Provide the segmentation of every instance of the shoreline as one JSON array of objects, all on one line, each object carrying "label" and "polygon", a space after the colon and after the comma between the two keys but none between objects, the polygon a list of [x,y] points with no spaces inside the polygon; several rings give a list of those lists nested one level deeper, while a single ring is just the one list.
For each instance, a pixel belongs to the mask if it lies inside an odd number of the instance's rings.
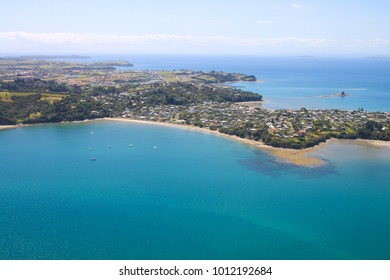
[{"label": "shoreline", "polygon": [[207,128],[202,128],[194,126],[185,125],[168,123],[139,120],[122,118],[104,118],[100,120],[113,121],[118,121],[142,124],[152,125],[156,125],[175,128],[191,130],[193,131],[215,135],[239,142],[245,145],[267,152],[282,162],[293,164],[299,166],[303,166],[312,168],[319,167],[325,165],[324,161],[317,157],[311,157],[309,154],[323,147],[327,143],[322,143],[314,147],[301,150],[288,149],[284,148],[279,148],[266,145],[264,143],[257,141],[239,137],[234,135],[229,135],[214,131]]},{"label": "shoreline", "polygon": [[356,139],[352,140],[348,139],[339,139],[333,138],[329,139],[325,142],[319,144],[314,147],[312,147],[300,150],[274,147],[266,145],[262,142],[239,137],[234,135],[223,134],[218,131],[211,130],[207,128],[202,128],[194,126],[161,122],[159,122],[121,118],[104,118],[99,120],[114,121],[118,121],[150,125],[156,125],[190,130],[198,132],[211,134],[226,138],[243,144],[266,152],[275,157],[278,161],[304,167],[313,168],[317,168],[326,165],[326,162],[319,157],[311,154],[331,143],[340,142],[348,143],[348,142],[353,144],[381,148],[390,148],[390,141],[371,140],[361,139]]},{"label": "shoreline", "polygon": [[[356,145],[361,145],[374,147],[383,148],[390,148],[390,141],[375,140],[363,139],[350,139],[352,140],[348,140],[352,143]],[[346,141],[348,141],[347,139]]]},{"label": "shoreline", "polygon": [[[313,147],[300,150],[274,147],[266,145],[262,142],[239,137],[234,135],[223,134],[218,131],[188,125],[160,122],[123,118],[101,118],[99,119],[88,119],[79,121],[65,122],[61,122],[58,124],[67,124],[100,121],[117,121],[148,125],[155,125],[176,128],[183,129],[215,135],[229,139],[266,152],[275,157],[278,161],[304,167],[315,168],[320,167],[326,164],[322,159],[310,154],[322,148],[330,143],[340,141],[358,145],[382,148],[390,148],[390,141],[359,139],[338,139],[332,138]],[[22,127],[31,126],[32,124],[26,125],[22,124],[16,125],[0,125],[0,130],[13,129]]]},{"label": "shoreline", "polygon": [[22,124],[20,125],[0,125],[0,130],[12,129],[26,126]]}]

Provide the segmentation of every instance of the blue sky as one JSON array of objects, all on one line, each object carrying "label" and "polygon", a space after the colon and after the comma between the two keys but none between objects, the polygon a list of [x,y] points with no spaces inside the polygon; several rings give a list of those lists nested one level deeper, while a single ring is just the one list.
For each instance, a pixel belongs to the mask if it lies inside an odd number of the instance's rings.
[{"label": "blue sky", "polygon": [[390,55],[390,0],[355,1],[347,0],[310,1],[306,0],[279,1],[243,0],[238,1],[222,0],[206,0],[189,1],[167,0],[163,1],[149,0],[74,1],[38,0],[32,1],[15,0],[0,2],[1,19],[0,30],[0,53],[128,53],[237,54],[296,54],[300,55],[335,54]]}]

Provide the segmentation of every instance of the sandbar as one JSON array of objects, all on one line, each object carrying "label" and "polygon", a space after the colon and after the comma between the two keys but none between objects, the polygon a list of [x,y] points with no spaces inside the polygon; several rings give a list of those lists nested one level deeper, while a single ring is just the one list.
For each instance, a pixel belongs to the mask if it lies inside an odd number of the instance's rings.
[{"label": "sandbar", "polygon": [[374,140],[360,139],[357,139],[353,140],[348,140],[352,143],[362,145],[375,147],[382,148],[390,148],[390,141]]}]

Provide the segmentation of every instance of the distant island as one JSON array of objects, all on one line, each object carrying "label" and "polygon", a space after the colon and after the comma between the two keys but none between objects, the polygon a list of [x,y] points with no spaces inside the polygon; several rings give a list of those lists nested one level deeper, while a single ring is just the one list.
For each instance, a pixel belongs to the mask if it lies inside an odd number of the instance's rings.
[{"label": "distant island", "polygon": [[[96,62],[78,63],[70,61],[65,61],[52,59],[42,60],[23,59],[19,57],[16,59],[9,58],[0,60],[0,79],[13,79],[22,77],[29,78],[52,79],[56,80],[61,77],[65,77],[71,75],[79,75],[83,73],[88,76],[88,71],[106,73],[116,71],[118,67],[131,67],[134,65],[124,60],[116,61],[106,61]],[[40,55],[35,57],[41,57]]]},{"label": "distant island", "polygon": [[[352,111],[332,110],[311,110],[303,108],[299,110],[266,110],[261,107],[262,95],[230,87],[221,86],[224,82],[241,81],[257,81],[256,76],[239,73],[227,73],[219,71],[201,71],[183,70],[165,71],[135,70],[117,71],[115,66],[132,66],[127,61],[84,63],[80,63],[49,60],[0,60],[0,125],[10,125],[40,123],[51,123],[103,118],[121,118],[195,126],[264,143],[269,146],[286,148],[301,149],[312,147],[331,138],[354,139],[390,140],[390,112],[366,112],[361,108]],[[336,96],[348,96],[344,91]]]},{"label": "distant island", "polygon": [[342,93],[336,94],[336,96],[345,97],[349,95],[344,92],[346,91],[344,91],[340,92]]}]

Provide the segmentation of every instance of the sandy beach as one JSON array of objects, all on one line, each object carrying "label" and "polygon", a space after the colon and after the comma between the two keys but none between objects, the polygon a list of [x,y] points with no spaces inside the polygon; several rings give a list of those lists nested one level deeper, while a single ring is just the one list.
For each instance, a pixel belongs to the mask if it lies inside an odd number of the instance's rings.
[{"label": "sandy beach", "polygon": [[11,129],[19,127],[21,127],[21,125],[0,125],[0,130],[7,129]]}]

